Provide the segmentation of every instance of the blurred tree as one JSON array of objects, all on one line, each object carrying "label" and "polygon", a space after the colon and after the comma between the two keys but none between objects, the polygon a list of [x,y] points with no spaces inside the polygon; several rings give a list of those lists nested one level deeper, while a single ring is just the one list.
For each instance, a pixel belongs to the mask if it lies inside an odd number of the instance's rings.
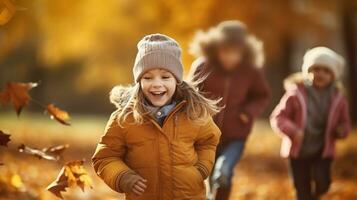
[{"label": "blurred tree", "polygon": [[347,58],[347,63],[349,67],[348,73],[349,77],[349,87],[350,91],[351,101],[350,107],[352,112],[352,117],[357,124],[357,104],[356,106],[357,98],[357,92],[356,94],[357,88],[357,37],[356,39],[357,31],[357,1],[347,1],[345,0],[343,6],[343,17],[344,37],[344,41],[346,46]]},{"label": "blurred tree", "polygon": [[[15,78],[27,81],[44,80],[48,85],[43,94],[49,96],[59,95],[54,98],[59,99],[74,107],[83,107],[81,98],[90,99],[94,102],[105,99],[108,91],[112,85],[120,83],[128,83],[132,81],[131,68],[134,61],[136,50],[136,44],[143,35],[156,32],[167,34],[178,40],[184,51],[183,56],[184,66],[187,70],[194,58],[187,53],[188,46],[196,30],[204,29],[217,24],[223,20],[237,19],[246,23],[251,31],[264,41],[265,46],[267,71],[277,101],[282,92],[281,80],[290,73],[296,71],[300,68],[304,52],[309,48],[319,45],[328,46],[348,55],[350,91],[356,91],[356,67],[356,37],[356,0],[313,0],[276,0],[272,1],[244,0],[223,0],[219,1],[211,0],[202,1],[174,0],[149,0],[145,1],[133,0],[109,0],[99,4],[97,0],[80,0],[76,1],[64,0],[59,1],[47,0],[14,0],[15,4],[28,9],[17,13],[5,26],[0,26],[0,44],[1,84],[6,80]],[[72,96],[77,95],[75,100],[66,100],[66,95]],[[351,98],[354,103],[357,97],[351,92]],[[357,106],[353,106],[354,114]]]}]

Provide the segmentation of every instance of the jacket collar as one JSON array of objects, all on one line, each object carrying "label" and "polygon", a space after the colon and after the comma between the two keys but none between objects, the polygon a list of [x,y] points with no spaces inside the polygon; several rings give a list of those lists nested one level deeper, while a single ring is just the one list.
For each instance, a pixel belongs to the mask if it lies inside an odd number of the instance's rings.
[{"label": "jacket collar", "polygon": [[181,102],[177,103],[175,107],[172,109],[171,110],[167,115],[163,123],[162,128],[157,122],[151,115],[147,115],[147,117],[151,122],[152,123],[161,130],[162,130],[162,129],[167,121],[181,109],[187,102],[186,100],[182,100]]}]

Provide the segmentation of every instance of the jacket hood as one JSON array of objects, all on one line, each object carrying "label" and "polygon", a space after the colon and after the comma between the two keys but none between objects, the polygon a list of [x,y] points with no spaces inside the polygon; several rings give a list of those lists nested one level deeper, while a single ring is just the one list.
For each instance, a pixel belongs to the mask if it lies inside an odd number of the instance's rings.
[{"label": "jacket hood", "polygon": [[284,79],[283,84],[284,88],[286,91],[290,91],[298,89],[304,82],[306,80],[301,72],[300,72],[289,75],[287,78]]},{"label": "jacket hood", "polygon": [[[288,76],[283,82],[284,88],[287,91],[291,91],[302,90],[304,87],[304,82],[307,80],[302,72],[298,72]],[[335,86],[338,92],[341,92],[342,94],[346,94],[345,88],[344,87],[341,81],[335,80]]]},{"label": "jacket hood", "polygon": [[133,88],[132,86],[124,86],[118,85],[114,87],[113,88],[110,93],[110,102],[116,106],[116,108],[121,109],[128,103],[131,97],[132,92]]}]

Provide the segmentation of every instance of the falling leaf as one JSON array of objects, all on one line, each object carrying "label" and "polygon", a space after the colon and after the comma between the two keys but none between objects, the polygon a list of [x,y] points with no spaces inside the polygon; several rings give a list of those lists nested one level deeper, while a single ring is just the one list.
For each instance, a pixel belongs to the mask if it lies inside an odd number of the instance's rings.
[{"label": "falling leaf", "polygon": [[54,161],[58,161],[60,158],[61,153],[67,148],[70,146],[68,145],[61,145],[48,148],[45,148],[41,150],[39,149],[29,147],[23,144],[21,144],[18,148],[20,152],[23,152],[27,154],[32,155],[40,159],[44,159]]},{"label": "falling leaf", "polygon": [[92,188],[92,181],[88,174],[84,168],[83,166],[84,160],[79,160],[81,161],[75,161],[67,163],[65,165],[61,170],[58,176],[55,181],[50,184],[46,189],[51,192],[56,196],[62,199],[63,199],[61,192],[65,192],[67,187],[71,187],[78,186],[82,189],[83,193],[85,187],[89,187]]},{"label": "falling leaf", "polygon": [[13,105],[15,109],[18,116],[19,116],[23,107],[28,105],[30,98],[29,93],[28,95],[29,90],[37,86],[39,84],[35,83],[26,83],[14,82],[10,82],[8,83],[7,83],[4,91],[0,93],[0,98],[2,103],[5,104],[11,102]]},{"label": "falling leaf", "polygon": [[11,135],[7,134],[0,130],[0,145],[5,146],[7,146],[8,142],[11,141],[10,138]]},{"label": "falling leaf", "polygon": [[49,114],[50,114],[51,118],[56,120],[62,124],[66,125],[70,125],[71,124],[66,121],[70,119],[70,118],[69,114],[65,111],[61,110],[52,104],[48,104],[50,105],[47,105],[47,109],[46,109]]}]

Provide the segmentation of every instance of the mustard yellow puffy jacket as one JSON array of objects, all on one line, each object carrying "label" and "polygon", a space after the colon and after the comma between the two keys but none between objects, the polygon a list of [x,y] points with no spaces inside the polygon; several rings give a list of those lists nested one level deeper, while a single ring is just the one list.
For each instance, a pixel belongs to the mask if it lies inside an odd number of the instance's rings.
[{"label": "mustard yellow puffy jacket", "polygon": [[183,199],[196,200],[201,200],[205,199],[205,189],[204,180],[210,173],[214,163],[216,147],[219,141],[220,131],[213,121],[211,117],[203,124],[194,123],[188,120],[186,114],[179,111],[186,102],[182,101],[174,108],[166,118],[162,128],[157,124],[155,120],[150,118],[140,125],[127,125],[120,127],[117,122],[117,112],[114,112],[111,116],[106,127],[105,132],[100,141],[92,158],[92,163],[95,170],[98,175],[109,187],[118,192],[123,192],[119,187],[119,183],[123,173],[133,170],[138,174],[147,180],[147,189],[141,197],[130,193],[126,194],[126,199],[131,200],[179,200]]}]

